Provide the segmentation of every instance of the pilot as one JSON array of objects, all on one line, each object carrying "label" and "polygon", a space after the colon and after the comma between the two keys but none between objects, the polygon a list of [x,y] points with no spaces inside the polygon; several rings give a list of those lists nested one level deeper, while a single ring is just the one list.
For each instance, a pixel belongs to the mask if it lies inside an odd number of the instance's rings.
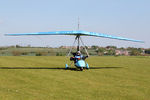
[{"label": "pilot", "polygon": [[77,53],[73,53],[74,57],[72,57],[70,58],[71,62],[73,60],[75,63],[79,60],[85,60],[85,59],[89,57],[87,56],[83,56],[80,51],[75,52]]}]

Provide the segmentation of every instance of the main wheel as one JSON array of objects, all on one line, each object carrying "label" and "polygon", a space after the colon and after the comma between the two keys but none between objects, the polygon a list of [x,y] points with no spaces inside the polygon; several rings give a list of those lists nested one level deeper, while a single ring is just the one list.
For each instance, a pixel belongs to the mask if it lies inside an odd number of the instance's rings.
[{"label": "main wheel", "polygon": [[83,67],[80,67],[80,71],[83,71]]},{"label": "main wheel", "polygon": [[87,62],[86,65],[86,69],[89,69],[89,66]]},{"label": "main wheel", "polygon": [[68,64],[65,64],[65,69],[68,69],[69,68]]}]

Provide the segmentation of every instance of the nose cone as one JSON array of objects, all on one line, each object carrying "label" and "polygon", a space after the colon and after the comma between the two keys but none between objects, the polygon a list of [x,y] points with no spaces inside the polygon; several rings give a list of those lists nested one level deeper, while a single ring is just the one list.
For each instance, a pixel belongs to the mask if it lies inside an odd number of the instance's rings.
[{"label": "nose cone", "polygon": [[75,65],[78,67],[86,67],[85,61],[83,60],[79,60]]}]

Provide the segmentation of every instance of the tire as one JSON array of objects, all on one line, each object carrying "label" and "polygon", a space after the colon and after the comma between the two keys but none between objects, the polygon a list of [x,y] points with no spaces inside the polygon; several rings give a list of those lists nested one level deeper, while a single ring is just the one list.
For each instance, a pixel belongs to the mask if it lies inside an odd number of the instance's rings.
[{"label": "tire", "polygon": [[86,69],[89,69],[89,66],[87,62],[86,65]]},{"label": "tire", "polygon": [[83,71],[83,67],[80,67],[80,71]]},{"label": "tire", "polygon": [[68,69],[69,68],[68,64],[65,64],[65,69]]}]

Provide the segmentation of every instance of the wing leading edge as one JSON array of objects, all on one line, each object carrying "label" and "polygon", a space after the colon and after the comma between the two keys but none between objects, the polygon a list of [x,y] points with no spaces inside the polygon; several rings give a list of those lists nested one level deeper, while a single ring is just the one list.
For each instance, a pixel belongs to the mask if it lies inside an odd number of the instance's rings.
[{"label": "wing leading edge", "polygon": [[122,40],[136,42],[144,43],[144,41],[132,39],[120,37],[109,35],[101,33],[90,32],[82,31],[56,31],[52,32],[43,32],[29,33],[24,33],[10,34],[6,34],[4,35],[11,36],[18,36],[31,35],[31,36],[34,35],[76,35],[91,36],[100,37],[112,39]]}]

